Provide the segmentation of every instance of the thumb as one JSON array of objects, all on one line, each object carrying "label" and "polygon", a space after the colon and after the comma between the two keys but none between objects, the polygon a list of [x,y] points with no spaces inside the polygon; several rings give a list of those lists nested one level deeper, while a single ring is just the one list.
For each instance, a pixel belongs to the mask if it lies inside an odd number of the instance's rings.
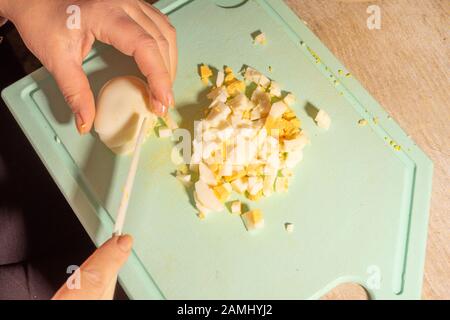
[{"label": "thumb", "polygon": [[105,295],[105,291],[109,290],[112,282],[115,280],[120,269],[127,259],[131,251],[133,240],[131,236],[127,235],[119,236],[115,236],[108,240],[91,255],[81,266],[79,270],[80,284],[79,288],[75,289],[70,289],[68,285],[64,284],[58,291],[53,298],[58,300],[79,299],[83,300],[102,299]]},{"label": "thumb", "polygon": [[89,82],[86,75],[83,70],[81,64],[74,61],[61,61],[49,72],[51,72],[67,103],[74,114],[77,128],[81,135],[90,131],[95,117],[95,103],[93,94],[91,90]]}]

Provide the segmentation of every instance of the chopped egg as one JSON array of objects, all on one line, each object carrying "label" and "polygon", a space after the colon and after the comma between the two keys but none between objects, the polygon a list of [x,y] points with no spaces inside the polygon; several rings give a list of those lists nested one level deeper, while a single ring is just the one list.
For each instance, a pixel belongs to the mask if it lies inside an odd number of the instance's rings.
[{"label": "chopped egg", "polygon": [[207,120],[211,126],[216,126],[226,119],[231,112],[230,108],[224,103],[220,102],[219,102],[212,108],[211,109],[206,119],[208,119]]},{"label": "chopped egg", "polygon": [[224,163],[219,173],[220,176],[231,176],[233,173],[233,165],[230,163]]},{"label": "chopped egg", "polygon": [[323,129],[328,130],[331,124],[331,119],[329,115],[323,110],[319,110],[316,117],[315,116],[315,120],[318,126]]},{"label": "chopped egg", "polygon": [[248,81],[253,82],[257,84],[259,83],[260,78],[262,75],[260,72],[250,67],[247,67],[244,73],[244,79]]},{"label": "chopped egg", "polygon": [[287,233],[292,233],[294,230],[294,224],[292,223],[285,223],[285,229]]},{"label": "chopped egg", "polygon": [[244,92],[246,87],[245,82],[241,81],[235,79],[227,85],[227,91],[230,96],[233,96],[239,93],[240,93]]},{"label": "chopped egg", "polygon": [[257,84],[262,87],[262,88],[267,89],[267,88],[270,84],[271,83],[270,79],[266,77],[267,76],[261,74],[261,76]]},{"label": "chopped egg", "polygon": [[284,177],[277,177],[276,181],[275,182],[275,191],[279,193],[287,192],[288,190],[288,178]]},{"label": "chopped egg", "polygon": [[241,214],[242,206],[241,202],[237,200],[231,203],[231,213],[236,214]]},{"label": "chopped egg", "polygon": [[227,66],[224,68],[225,73],[230,74],[228,73],[233,73],[233,71],[231,67]]},{"label": "chopped egg", "polygon": [[164,138],[171,137],[172,135],[172,131],[171,129],[164,126],[160,126],[158,129],[158,135],[160,138]]},{"label": "chopped egg", "polygon": [[177,176],[176,176],[178,180],[180,180],[183,184],[188,185],[190,184],[191,180],[191,175],[189,174],[177,174]]},{"label": "chopped egg", "polygon": [[269,87],[270,93],[271,95],[275,97],[281,97],[281,89],[279,84],[273,81],[270,84],[270,89]]},{"label": "chopped egg", "polygon": [[285,103],[289,106],[295,105],[294,104],[296,100],[295,96],[291,93],[288,93],[283,99],[284,103]]},{"label": "chopped egg", "polygon": [[206,216],[205,213],[201,212],[200,211],[197,215],[200,220],[204,220]]},{"label": "chopped egg", "polygon": [[284,114],[287,109],[287,105],[284,102],[280,101],[273,104],[270,110],[269,116],[273,118],[280,118]]},{"label": "chopped egg", "polygon": [[205,163],[201,162],[200,161],[199,168],[199,174],[200,180],[204,181],[207,184],[211,186],[213,186],[217,185],[217,179],[214,173],[213,172]]},{"label": "chopped egg", "polygon": [[269,196],[273,193],[274,189],[274,185],[276,177],[275,175],[266,175],[265,177],[264,175],[264,180],[263,193],[265,197]]},{"label": "chopped egg", "polygon": [[256,210],[251,210],[247,212],[242,214],[241,217],[244,223],[247,230],[250,231],[263,228],[264,226],[264,218],[262,212],[258,209],[254,209]]},{"label": "chopped egg", "polygon": [[358,122],[359,125],[362,126],[366,126],[368,123],[369,122],[365,119],[360,119]]},{"label": "chopped egg", "polygon": [[217,102],[226,102],[228,97],[229,97],[228,92],[225,87],[219,87],[215,89],[214,89],[209,93],[207,94],[207,98],[213,100],[213,101],[210,106],[210,107],[214,106]]},{"label": "chopped egg", "polygon": [[293,172],[292,170],[288,168],[285,168],[281,170],[281,175],[284,177],[288,177],[288,178],[293,176]]},{"label": "chopped egg", "polygon": [[[244,80],[238,79],[231,68],[225,66],[224,71],[217,72],[216,83],[207,96],[212,101],[206,109],[205,116],[194,127],[193,151],[189,167],[177,171],[177,178],[184,183],[194,183],[194,199],[200,217],[212,212],[222,211],[225,203],[229,200],[234,191],[252,201],[257,201],[274,193],[287,192],[289,181],[293,176],[293,168],[302,160],[303,150],[309,143],[309,139],[301,127],[301,122],[291,107],[295,102],[295,97],[290,93],[282,97],[281,86],[250,66],[243,70]],[[262,227],[264,223],[261,210],[250,210],[241,216],[248,230]],[[236,200],[231,203],[231,213],[241,213],[242,203]],[[210,78],[209,67],[205,66],[201,69],[202,78]]]},{"label": "chopped egg", "polygon": [[241,177],[241,178],[236,179],[231,182],[232,188],[237,192],[241,194],[245,193],[245,190],[246,192],[248,186],[248,182],[246,178]]},{"label": "chopped egg", "polygon": [[268,42],[267,41],[265,33],[261,32],[254,37],[254,41],[259,44],[264,45]]},{"label": "chopped egg", "polygon": [[[201,180],[200,180],[195,183],[195,190],[198,201],[197,204],[200,204],[202,208],[209,209],[213,211],[221,211],[223,210],[223,206],[222,204],[216,196],[214,192],[206,183]],[[203,210],[197,206],[198,207],[200,211],[205,212],[207,210]]]},{"label": "chopped egg", "polygon": [[231,194],[232,190],[231,184],[230,183],[226,183],[214,187],[213,189],[217,197],[222,203],[226,201],[227,201]]},{"label": "chopped egg", "polygon": [[177,175],[179,174],[183,174],[185,175],[189,173],[189,167],[185,164],[181,164],[183,165],[179,165],[177,169]]},{"label": "chopped egg", "polygon": [[204,64],[203,63],[200,67],[200,72],[201,80],[202,80],[204,84],[208,84],[209,80],[209,79],[213,74],[212,70],[206,65]]},{"label": "chopped egg", "polygon": [[235,76],[232,70],[231,69],[227,69],[230,70],[225,74],[224,81],[225,85],[229,84],[234,81],[236,80]]},{"label": "chopped egg", "polygon": [[250,176],[249,178],[248,176],[248,186],[247,190],[249,194],[254,196],[258,194],[263,188],[263,178],[259,177]]},{"label": "chopped egg", "polygon": [[296,151],[287,153],[285,161],[285,164],[286,168],[291,169],[295,167],[303,158],[303,154],[302,150],[298,150]]},{"label": "chopped egg", "polygon": [[204,216],[212,211],[211,209],[206,207],[198,200],[198,196],[196,192],[194,190],[193,196],[194,194],[194,199],[196,206],[197,210],[198,208],[199,213],[203,214],[203,216]]},{"label": "chopped egg", "polygon": [[225,75],[223,71],[219,71],[217,75],[216,84],[216,85],[218,88],[221,87],[224,81]]}]

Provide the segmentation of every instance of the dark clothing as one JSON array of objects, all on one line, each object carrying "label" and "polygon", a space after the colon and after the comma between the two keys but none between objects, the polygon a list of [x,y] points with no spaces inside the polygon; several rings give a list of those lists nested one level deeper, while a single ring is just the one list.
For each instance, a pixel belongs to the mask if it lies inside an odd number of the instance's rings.
[{"label": "dark clothing", "polygon": [[[66,272],[68,266],[80,264],[96,249],[66,201],[2,100],[0,99],[0,267],[0,299],[49,299],[69,276]],[[0,46],[0,90],[40,66],[38,62],[26,49],[10,23],[0,29],[0,36],[5,36]],[[123,291],[118,289],[119,296],[124,297]]]}]

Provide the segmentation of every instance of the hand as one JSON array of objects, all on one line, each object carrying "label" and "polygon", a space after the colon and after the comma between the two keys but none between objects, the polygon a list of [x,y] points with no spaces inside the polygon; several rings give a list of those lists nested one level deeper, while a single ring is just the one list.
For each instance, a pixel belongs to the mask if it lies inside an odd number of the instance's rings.
[{"label": "hand", "polygon": [[115,236],[108,240],[100,247],[81,265],[80,269],[75,272],[72,277],[79,276],[79,288],[70,288],[66,282],[57,292],[52,299],[57,300],[99,300],[112,299],[117,278],[117,275],[121,267],[126,261],[131,251],[133,241],[131,236],[126,235],[119,237]]},{"label": "hand", "polygon": [[[95,102],[88,80],[82,68],[82,62],[90,50],[95,39],[113,46],[126,55],[133,56],[141,72],[146,76],[149,87],[153,112],[162,116],[167,112],[167,108],[174,105],[172,86],[176,73],[177,63],[176,33],[168,18],[155,8],[142,0],[0,0],[0,16],[4,16],[14,23],[26,45],[54,77],[67,102],[75,115],[76,124],[80,133],[86,133],[91,129],[95,116]],[[70,15],[66,11],[70,5],[77,5],[80,9],[80,29],[71,29],[67,27],[67,21]]]}]

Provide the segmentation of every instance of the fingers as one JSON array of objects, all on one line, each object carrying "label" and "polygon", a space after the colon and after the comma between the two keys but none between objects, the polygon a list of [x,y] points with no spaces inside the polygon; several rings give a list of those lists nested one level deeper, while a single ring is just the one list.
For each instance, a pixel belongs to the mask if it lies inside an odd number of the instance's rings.
[{"label": "fingers", "polygon": [[156,24],[146,15],[139,9],[137,10],[132,10],[128,15],[138,24],[149,34],[156,40],[160,53],[164,60],[165,65],[167,70],[171,71],[171,67],[169,43]]},{"label": "fingers", "polygon": [[172,83],[175,79],[176,74],[178,59],[178,55],[176,34],[176,30],[170,23],[168,17],[163,14],[158,10],[149,4],[143,1],[139,1],[138,3],[143,12],[156,24],[167,41],[168,41],[169,45],[170,68]]},{"label": "fingers", "polygon": [[54,66],[49,70],[52,74],[66,101],[74,114],[76,125],[80,135],[90,131],[95,117],[95,102],[93,94],[91,90],[89,82],[86,75],[83,70],[81,64],[75,61],[59,60],[58,64]]},{"label": "fingers", "polygon": [[127,55],[133,56],[141,72],[146,76],[150,91],[152,106],[155,113],[161,116],[165,115],[167,111],[167,107],[174,104],[174,100],[172,90],[172,83],[169,70],[159,49],[157,41],[152,35],[148,34],[144,28],[139,25],[132,19],[126,15],[109,20],[111,22],[104,25],[102,29],[96,36],[100,41],[110,44],[123,53]]},{"label": "fingers", "polygon": [[111,287],[115,284],[115,280],[120,269],[127,259],[131,251],[133,241],[131,236],[125,235],[119,237],[115,236],[106,242],[100,247],[81,265],[79,274],[80,278],[80,289],[70,289],[64,284],[52,299],[81,299],[86,300],[97,299],[101,299],[106,296],[110,297]]}]

